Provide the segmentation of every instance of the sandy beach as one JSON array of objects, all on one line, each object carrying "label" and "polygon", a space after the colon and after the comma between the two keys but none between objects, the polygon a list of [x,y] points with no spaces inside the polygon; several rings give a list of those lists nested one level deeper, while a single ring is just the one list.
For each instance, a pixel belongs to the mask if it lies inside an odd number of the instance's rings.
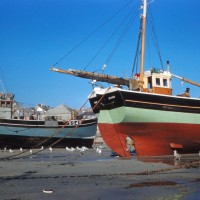
[{"label": "sandy beach", "polygon": [[[141,200],[146,199],[150,200],[189,199],[198,199],[200,195],[200,170],[199,166],[181,167],[180,169],[177,167],[185,163],[190,163],[194,161],[199,162],[200,158],[198,154],[183,156],[180,161],[175,161],[173,156],[164,158],[143,160],[138,160],[136,156],[128,160],[117,157],[112,157],[111,152],[107,147],[103,147],[101,154],[97,153],[95,149],[85,150],[81,156],[79,149],[69,153],[66,149],[53,149],[52,152],[47,149],[41,152],[34,154],[38,150],[34,150],[32,155],[28,152],[17,156],[13,156],[19,154],[20,150],[15,150],[11,153],[8,151],[1,151],[0,172],[0,200],[24,200],[47,199],[74,199],[81,200],[85,199],[89,200],[120,199],[128,199]],[[12,159],[8,160],[2,159],[11,155]],[[15,160],[16,157],[22,157]]]}]

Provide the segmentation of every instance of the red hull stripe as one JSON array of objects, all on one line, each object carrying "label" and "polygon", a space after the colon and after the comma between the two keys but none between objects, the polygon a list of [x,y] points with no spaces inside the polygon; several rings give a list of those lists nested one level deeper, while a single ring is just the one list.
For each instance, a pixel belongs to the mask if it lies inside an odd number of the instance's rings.
[{"label": "red hull stripe", "polygon": [[105,142],[112,150],[118,154],[123,157],[130,157],[130,154],[126,150],[126,138],[127,136],[131,137],[134,141],[136,151],[138,156],[153,156],[172,155],[174,150],[178,146],[172,146],[172,144],[178,144],[179,146],[180,153],[198,153],[200,146],[200,135],[199,131],[200,129],[200,125],[188,124],[164,123],[132,123],[110,124],[104,124],[99,123],[98,126],[103,138]]}]

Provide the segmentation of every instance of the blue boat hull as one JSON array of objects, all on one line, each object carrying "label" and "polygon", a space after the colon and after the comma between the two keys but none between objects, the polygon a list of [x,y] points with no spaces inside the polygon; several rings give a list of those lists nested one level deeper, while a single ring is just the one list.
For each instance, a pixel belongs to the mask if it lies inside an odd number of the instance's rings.
[{"label": "blue boat hull", "polygon": [[75,147],[79,146],[80,147],[85,146],[91,149],[96,133],[97,123],[97,119],[83,120],[84,121],[76,120],[72,120],[69,124],[65,124],[60,121],[48,121],[26,120],[4,119],[0,119],[0,148],[21,148],[19,147],[26,148],[39,148],[42,146],[48,146],[54,143],[53,147]]}]

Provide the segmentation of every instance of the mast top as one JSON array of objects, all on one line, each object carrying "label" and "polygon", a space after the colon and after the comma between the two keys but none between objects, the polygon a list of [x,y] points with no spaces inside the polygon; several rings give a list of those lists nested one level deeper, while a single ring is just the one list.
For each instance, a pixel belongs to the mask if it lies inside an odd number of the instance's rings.
[{"label": "mast top", "polygon": [[147,0],[142,0],[143,2],[143,7],[142,5],[143,13],[143,15],[142,13],[143,17],[146,17],[147,11]]}]

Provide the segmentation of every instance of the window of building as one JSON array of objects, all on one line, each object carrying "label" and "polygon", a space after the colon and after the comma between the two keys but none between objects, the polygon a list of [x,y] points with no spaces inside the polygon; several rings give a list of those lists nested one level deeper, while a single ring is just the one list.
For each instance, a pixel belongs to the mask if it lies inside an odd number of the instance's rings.
[{"label": "window of building", "polygon": [[11,103],[9,102],[8,101],[6,107],[9,108],[11,107]]},{"label": "window of building", "polygon": [[156,85],[160,86],[160,78],[156,78]]},{"label": "window of building", "polygon": [[1,103],[1,107],[6,107],[6,102],[2,101]]}]

